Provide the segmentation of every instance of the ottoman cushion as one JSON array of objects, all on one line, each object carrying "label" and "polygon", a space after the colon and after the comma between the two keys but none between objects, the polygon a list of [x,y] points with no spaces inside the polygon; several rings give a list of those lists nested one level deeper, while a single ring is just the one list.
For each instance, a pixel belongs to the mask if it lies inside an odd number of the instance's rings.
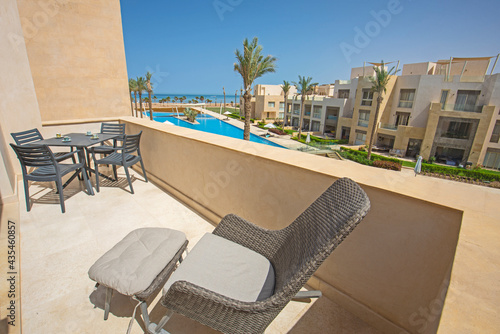
[{"label": "ottoman cushion", "polygon": [[131,232],[122,240],[100,258],[96,262],[89,270],[88,274],[91,279],[107,287],[109,287],[125,295],[131,296],[146,290],[158,275],[174,257],[186,240],[186,235],[182,232],[166,228],[141,228]]}]

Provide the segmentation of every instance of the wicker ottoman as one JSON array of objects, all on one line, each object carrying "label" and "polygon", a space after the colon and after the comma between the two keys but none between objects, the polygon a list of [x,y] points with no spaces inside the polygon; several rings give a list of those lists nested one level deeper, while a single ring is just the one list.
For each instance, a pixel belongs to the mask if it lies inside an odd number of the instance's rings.
[{"label": "wicker ottoman", "polygon": [[182,254],[186,249],[188,242],[184,233],[179,231],[166,228],[142,228],[133,231],[97,260],[88,272],[90,278],[97,282],[96,287],[100,285],[107,287],[106,295],[104,321],[108,318],[113,290],[136,299],[139,303],[145,324],[149,326],[149,319],[146,300],[151,294],[163,286],[182,259]]}]

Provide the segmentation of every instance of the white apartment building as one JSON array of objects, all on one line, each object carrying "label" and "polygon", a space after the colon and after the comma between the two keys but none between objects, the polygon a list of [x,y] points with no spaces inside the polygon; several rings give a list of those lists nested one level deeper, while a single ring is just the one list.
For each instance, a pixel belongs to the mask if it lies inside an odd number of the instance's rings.
[{"label": "white apartment building", "polygon": [[[378,128],[375,143],[378,148],[398,150],[404,155],[411,157],[420,154],[426,159],[434,157],[439,161],[450,165],[469,162],[492,168],[500,169],[500,117],[499,113],[500,101],[500,74],[492,74],[494,66],[489,57],[483,58],[454,58],[445,61],[429,62],[404,65],[401,72],[391,77],[380,109],[379,118],[374,120],[377,96],[370,91],[371,83],[367,77],[373,75],[373,67],[352,68],[350,81],[336,80],[332,96],[318,95],[308,95],[304,105],[303,130],[321,134],[326,134],[337,139],[348,139],[350,144],[368,144],[373,123],[377,122]],[[285,116],[293,127],[298,127],[301,101],[299,96],[293,96],[287,101],[291,106]],[[490,74],[486,73],[491,68]]]}]

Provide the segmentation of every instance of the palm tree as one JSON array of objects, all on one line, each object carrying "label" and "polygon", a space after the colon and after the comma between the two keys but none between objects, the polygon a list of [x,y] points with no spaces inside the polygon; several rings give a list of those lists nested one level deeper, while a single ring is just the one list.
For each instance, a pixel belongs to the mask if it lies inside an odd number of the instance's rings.
[{"label": "palm tree", "polygon": [[142,92],[146,90],[147,88],[146,84],[146,80],[142,77],[137,77],[136,81],[137,83],[137,91],[139,95],[140,110],[141,118],[143,118],[143,112],[142,114],[143,108],[142,103],[143,101],[142,96]]},{"label": "palm tree", "polygon": [[148,71],[145,76],[146,82],[146,86],[148,94],[150,119],[153,120],[153,119],[152,100],[151,95],[153,88],[151,81],[152,73]]},{"label": "palm tree", "polygon": [[394,71],[395,67],[393,67],[388,71],[385,70],[384,63],[382,59],[380,67],[373,67],[375,72],[375,77],[369,77],[369,79],[372,84],[371,91],[377,94],[377,104],[369,142],[368,149],[367,159],[370,160],[372,151],[373,141],[375,137],[377,129],[378,119],[381,104],[383,100],[383,95],[386,91],[387,85],[390,79],[390,75],[395,75],[397,71]]},{"label": "palm tree", "polygon": [[224,110],[224,114],[226,110],[226,96],[224,86],[223,88],[224,103],[224,108],[223,106]]},{"label": "palm tree", "polygon": [[312,79],[311,77],[303,77],[299,75],[299,81],[297,82],[293,82],[293,83],[301,95],[301,106],[299,122],[299,129],[298,138],[300,141],[301,137],[302,131],[303,118],[303,114],[305,99],[306,94],[313,90],[316,85],[318,85],[318,83],[311,83]]},{"label": "palm tree", "polygon": [[171,101],[171,97],[169,96],[168,96],[163,100],[166,100],[164,101],[168,103]]},{"label": "palm tree", "polygon": [[[131,101],[131,106],[132,116],[134,116],[134,113],[133,100],[135,101],[136,111],[136,116],[137,114],[137,106],[136,95],[137,83],[135,79],[131,78],[129,80],[129,89]],[[134,96],[132,100],[132,92]]]},{"label": "palm tree", "polygon": [[287,97],[291,86],[290,82],[284,80],[283,83],[282,87],[281,85],[284,95],[284,115],[283,126],[284,128],[287,124],[287,114],[286,116],[287,110]]},{"label": "palm tree", "polygon": [[269,55],[265,57],[261,54],[262,50],[262,46],[258,45],[258,38],[255,36],[250,44],[247,38],[243,41],[243,53],[236,49],[235,54],[237,61],[234,65],[234,71],[238,72],[242,77],[245,91],[244,98],[244,110],[245,114],[244,133],[244,140],[250,140],[250,124],[251,102],[251,91],[254,80],[269,72],[275,72],[275,63],[277,59]]}]

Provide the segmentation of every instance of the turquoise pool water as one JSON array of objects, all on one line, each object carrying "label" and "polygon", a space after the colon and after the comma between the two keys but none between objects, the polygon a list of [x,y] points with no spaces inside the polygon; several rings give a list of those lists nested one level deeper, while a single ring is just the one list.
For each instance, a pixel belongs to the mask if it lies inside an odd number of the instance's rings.
[{"label": "turquoise pool water", "polygon": [[[196,121],[200,124],[194,124],[175,118],[176,113],[154,113],[154,120],[162,123],[167,121],[175,125],[206,132],[217,134],[239,139],[243,139],[243,130],[237,127],[206,114],[200,114],[196,117]],[[266,139],[250,133],[250,141],[268,145],[276,147],[285,148]]]}]

